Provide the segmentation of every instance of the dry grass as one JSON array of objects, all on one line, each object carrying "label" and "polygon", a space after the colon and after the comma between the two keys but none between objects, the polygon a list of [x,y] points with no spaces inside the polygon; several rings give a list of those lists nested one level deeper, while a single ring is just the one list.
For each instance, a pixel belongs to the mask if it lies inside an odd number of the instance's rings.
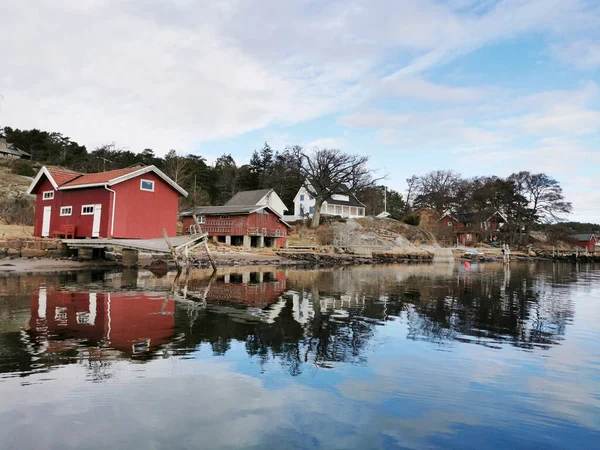
[{"label": "dry grass", "polygon": [[13,238],[29,238],[33,236],[33,226],[13,225],[6,225],[0,223],[0,239]]}]

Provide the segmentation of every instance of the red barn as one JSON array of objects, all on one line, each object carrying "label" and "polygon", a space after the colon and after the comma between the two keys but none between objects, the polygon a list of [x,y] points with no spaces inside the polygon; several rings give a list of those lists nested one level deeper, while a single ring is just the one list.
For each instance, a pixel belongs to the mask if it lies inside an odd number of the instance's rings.
[{"label": "red barn", "polygon": [[133,238],[145,239],[162,237],[162,227],[172,236],[177,233],[178,209],[179,196],[187,196],[187,192],[154,166],[137,166],[128,168],[99,173],[84,174],[65,170],[45,167],[41,169],[29,187],[28,193],[37,195],[35,211],[34,236],[46,237],[65,233],[69,228],[73,228],[73,237],[88,238],[92,237]]},{"label": "red barn", "polygon": [[576,240],[576,245],[587,250],[591,252],[595,252],[597,241],[595,234],[591,233],[584,234],[577,234],[572,237],[575,242]]},{"label": "red barn", "polygon": [[200,224],[201,231],[206,232],[217,241],[246,247],[274,247],[279,248],[285,246],[289,225],[270,207],[266,205],[251,205],[249,206],[210,206],[196,207],[181,213],[184,230],[186,234],[190,233],[190,228],[196,224],[196,218]]}]

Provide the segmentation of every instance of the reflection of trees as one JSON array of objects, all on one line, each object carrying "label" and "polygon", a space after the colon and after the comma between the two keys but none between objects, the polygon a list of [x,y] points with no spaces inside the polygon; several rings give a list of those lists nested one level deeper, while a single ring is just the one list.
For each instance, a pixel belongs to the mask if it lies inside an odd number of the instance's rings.
[{"label": "reflection of trees", "polygon": [[[275,360],[290,374],[297,375],[308,367],[329,367],[337,363],[363,364],[366,360],[365,350],[376,334],[377,327],[391,320],[404,322],[408,326],[407,338],[437,343],[468,342],[495,347],[507,343],[524,349],[545,348],[558,344],[574,314],[570,293],[576,281],[580,287],[585,268],[581,274],[571,265],[549,265],[514,265],[510,271],[501,266],[489,266],[482,270],[437,273],[431,266],[346,268],[309,271],[290,271],[289,276],[275,282],[261,283],[251,278],[251,283],[226,283],[213,279],[190,281],[184,289],[201,294],[197,300],[180,295],[184,290],[164,292],[165,304],[178,298],[174,312],[174,331],[162,348],[172,354],[184,354],[195,351],[203,344],[208,345],[215,355],[226,355],[237,341],[243,343],[246,353],[264,366]],[[14,309],[21,303],[15,301],[13,306],[0,303],[6,329],[0,329],[0,372],[30,373],[65,364],[82,364],[87,366],[89,380],[102,381],[112,376],[111,361],[125,358],[142,363],[166,354],[155,350],[132,356],[107,347],[108,342],[76,339],[72,335],[48,334],[44,329],[21,331],[29,319],[29,311]],[[76,286],[97,281],[97,276],[76,275],[67,280]],[[280,295],[287,284],[287,292]]]}]

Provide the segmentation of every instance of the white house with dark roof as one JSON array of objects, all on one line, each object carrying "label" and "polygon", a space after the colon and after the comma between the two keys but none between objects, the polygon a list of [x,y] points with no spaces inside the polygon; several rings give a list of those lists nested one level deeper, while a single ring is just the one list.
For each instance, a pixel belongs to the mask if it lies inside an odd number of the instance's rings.
[{"label": "white house with dark roof", "polygon": [[276,192],[272,189],[260,189],[262,190],[241,191],[234,195],[224,206],[238,206],[261,205],[265,205],[270,207],[274,211],[281,216],[283,216],[285,211],[288,211],[288,209]]},{"label": "white house with dark roof", "polygon": [[[348,192],[346,188],[340,187],[337,192],[328,197],[321,207],[321,215],[334,215],[346,218],[357,218],[365,216],[365,205],[360,202],[354,194]],[[299,190],[294,199],[294,216],[299,217],[312,217],[316,201],[314,196],[315,192],[312,186],[308,189],[303,185]]]}]

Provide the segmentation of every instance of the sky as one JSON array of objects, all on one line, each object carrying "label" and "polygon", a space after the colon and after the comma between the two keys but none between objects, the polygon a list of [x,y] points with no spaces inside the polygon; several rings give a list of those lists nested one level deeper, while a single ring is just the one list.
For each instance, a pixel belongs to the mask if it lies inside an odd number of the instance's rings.
[{"label": "sky", "polygon": [[575,210],[571,220],[600,222],[600,0],[285,0],[86,0],[21,0],[3,3],[0,19],[2,58],[0,74],[0,125],[60,132],[90,149],[109,143],[137,152],[149,147],[162,156],[170,149],[204,156],[209,162],[228,152],[240,163],[248,162],[252,152],[266,141],[276,150],[295,144],[311,148],[339,148],[349,153],[370,155],[370,167],[386,177],[388,187],[404,192],[406,178],[437,169],[451,169],[466,177],[492,174],[503,176],[521,170],[544,172],[560,181]]}]

